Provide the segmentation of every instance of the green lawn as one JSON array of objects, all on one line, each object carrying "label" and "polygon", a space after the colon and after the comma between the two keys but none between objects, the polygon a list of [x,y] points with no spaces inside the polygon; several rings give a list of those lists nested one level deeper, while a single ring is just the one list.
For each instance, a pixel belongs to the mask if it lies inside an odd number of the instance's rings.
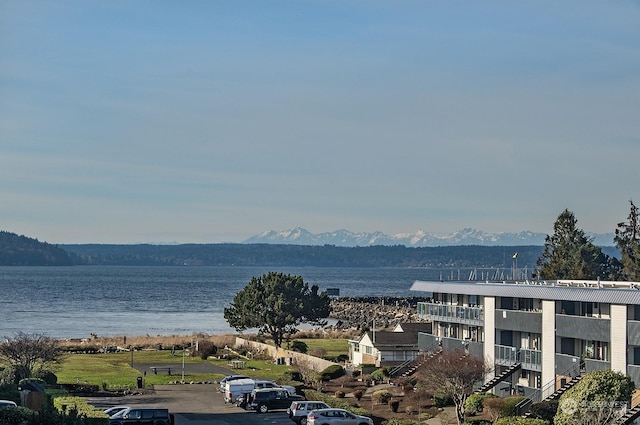
[{"label": "green lawn", "polygon": [[[105,385],[109,388],[136,387],[140,372],[131,366],[131,352],[98,354],[69,354],[56,372],[58,383],[86,383],[101,386]],[[156,374],[147,373],[145,377],[145,386],[157,384],[163,384],[182,379],[181,366],[183,359],[181,355],[171,356],[171,352],[167,350],[161,351],[137,351],[133,353],[133,364],[175,364],[176,368],[170,376],[164,372]],[[240,369],[236,372],[260,379],[277,380],[291,367],[284,365],[277,365],[266,362],[247,360],[245,369]],[[184,374],[185,381],[220,380],[225,375],[212,373],[213,374]],[[227,360],[203,360],[197,357],[185,357],[185,363],[209,363],[227,367]]]},{"label": "green lawn", "polygon": [[348,339],[301,339],[303,338],[295,339],[294,340],[302,341],[307,345],[309,353],[315,348],[322,348],[326,350],[325,358],[335,358],[342,354],[343,355],[348,355],[349,351]]}]

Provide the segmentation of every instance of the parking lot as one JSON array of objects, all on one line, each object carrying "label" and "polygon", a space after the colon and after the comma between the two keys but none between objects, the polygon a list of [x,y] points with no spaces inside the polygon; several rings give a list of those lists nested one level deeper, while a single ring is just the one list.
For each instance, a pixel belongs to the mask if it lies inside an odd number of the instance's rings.
[{"label": "parking lot", "polygon": [[175,425],[203,425],[207,424],[224,425],[294,425],[288,417],[286,411],[278,411],[260,414],[250,411],[246,411],[232,404],[225,404],[222,395],[218,390],[219,386],[215,384],[186,384],[184,385],[157,385],[153,394],[135,395],[120,397],[102,397],[88,398],[88,402],[100,408],[105,408],[116,405],[162,407],[168,408],[175,416]]}]

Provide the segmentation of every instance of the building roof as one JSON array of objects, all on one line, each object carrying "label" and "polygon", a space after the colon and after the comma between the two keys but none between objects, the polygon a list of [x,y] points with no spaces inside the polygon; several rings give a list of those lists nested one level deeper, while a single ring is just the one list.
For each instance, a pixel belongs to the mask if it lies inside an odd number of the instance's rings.
[{"label": "building roof", "polygon": [[613,304],[628,305],[632,304],[640,305],[640,283],[633,282],[587,281],[557,280],[558,281],[510,282],[462,281],[415,281],[409,290],[433,293],[442,293],[525,298],[548,300],[559,300],[608,303]]},{"label": "building roof", "polygon": [[418,333],[380,331],[373,332],[369,331],[367,333],[372,341],[373,342],[373,346],[379,348],[383,346],[417,346],[418,342]]}]

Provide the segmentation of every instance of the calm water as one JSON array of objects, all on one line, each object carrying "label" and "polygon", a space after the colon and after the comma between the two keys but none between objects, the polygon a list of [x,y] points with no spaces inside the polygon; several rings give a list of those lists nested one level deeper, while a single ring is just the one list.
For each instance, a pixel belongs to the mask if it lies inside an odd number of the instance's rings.
[{"label": "calm water", "polygon": [[[0,337],[11,336],[19,331],[30,333],[44,333],[54,338],[73,337],[89,337],[91,332],[101,336],[190,334],[194,332],[217,334],[233,332],[224,319],[223,312],[238,291],[247,285],[253,276],[259,276],[273,269],[257,267],[122,267],[77,266],[73,267],[0,267]],[[430,269],[278,268],[277,271],[303,276],[306,283],[319,285],[320,289],[340,288],[340,296],[417,296],[422,295],[408,290],[415,280],[439,279],[444,271]],[[452,276],[450,271],[445,271],[445,275]]]}]

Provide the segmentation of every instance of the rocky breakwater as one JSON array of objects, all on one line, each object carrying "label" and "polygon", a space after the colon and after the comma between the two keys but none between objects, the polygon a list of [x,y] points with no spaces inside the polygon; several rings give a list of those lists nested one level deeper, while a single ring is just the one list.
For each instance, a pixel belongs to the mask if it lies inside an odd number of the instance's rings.
[{"label": "rocky breakwater", "polygon": [[375,327],[379,329],[392,327],[399,323],[418,322],[423,322],[424,320],[419,319],[417,313],[417,306],[418,302],[428,301],[430,298],[420,297],[386,297],[344,297],[332,298],[330,306],[331,310],[330,317],[338,320],[335,328],[344,329],[352,328],[361,330],[366,329],[371,329],[375,319]]}]

